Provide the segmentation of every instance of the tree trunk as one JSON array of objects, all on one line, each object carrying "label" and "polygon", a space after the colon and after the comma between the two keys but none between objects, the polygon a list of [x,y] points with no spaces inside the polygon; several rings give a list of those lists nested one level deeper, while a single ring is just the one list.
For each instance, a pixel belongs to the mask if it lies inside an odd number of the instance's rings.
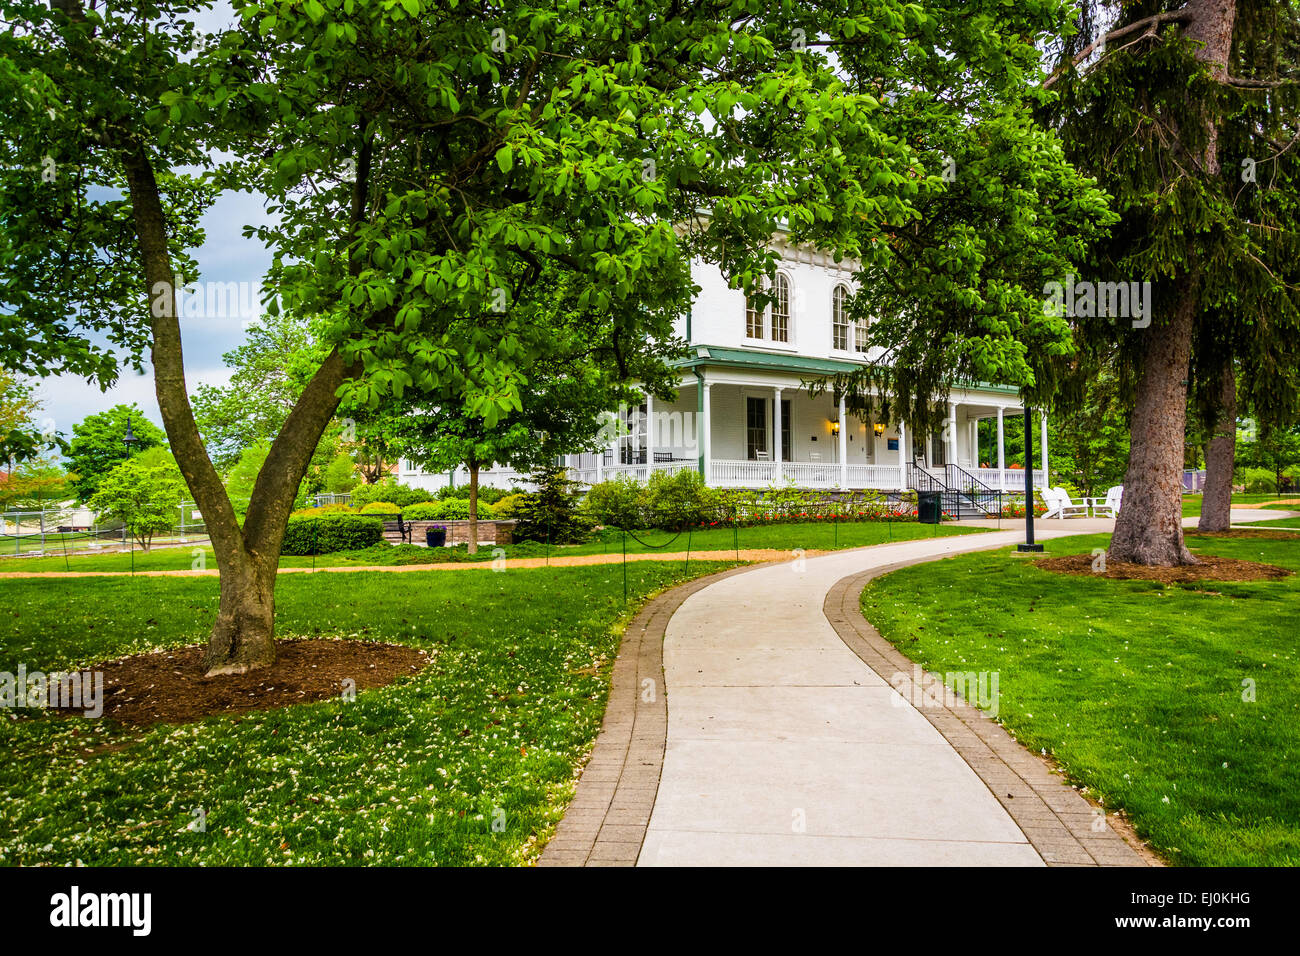
[{"label": "tree trunk", "polygon": [[470,478],[469,489],[469,536],[468,553],[472,555],[476,554],[478,549],[478,518],[477,511],[478,497],[479,465],[476,459],[471,458],[467,464]]},{"label": "tree trunk", "polygon": [[335,349],[311,378],[273,443],[257,478],[242,527],[199,434],[188,396],[165,216],[154,171],[146,151],[137,146],[123,149],[121,155],[138,236],[151,309],[152,352],[156,396],[171,449],[204,520],[216,556],[221,580],[221,601],[204,660],[208,674],[239,673],[275,663],[273,635],[274,585],[283,535],[296,493],[321,435],[338,406],[337,391],[349,373]]},{"label": "tree trunk", "polygon": [[[1186,419],[1186,384],[1189,372],[1193,320],[1201,306],[1200,277],[1195,267],[1178,278],[1169,325],[1155,326],[1138,333],[1144,336],[1132,424],[1132,439],[1121,507],[1109,553],[1112,560],[1166,566],[1197,563],[1184,543],[1181,524],[1182,474]],[[1235,21],[1236,0],[1191,0],[1183,9],[1189,14],[1183,36],[1202,45],[1195,54],[1216,80],[1226,78]],[[1212,112],[1201,152],[1193,156],[1206,180],[1216,181],[1222,173],[1218,151],[1219,125]]]},{"label": "tree trunk", "polygon": [[1232,485],[1235,466],[1235,444],[1237,411],[1235,373],[1232,363],[1227,362],[1221,374],[1221,382],[1215,423],[1205,450],[1205,458],[1207,474],[1203,493],[1201,514],[1197,530],[1204,532],[1228,531],[1230,524],[1230,516]]},{"label": "tree trunk", "polygon": [[1145,336],[1131,429],[1132,437],[1121,505],[1109,551],[1110,560],[1165,566],[1197,563],[1184,544],[1181,522],[1183,452],[1186,414],[1186,387],[1191,347],[1193,316],[1200,298],[1194,281],[1181,284],[1169,325],[1152,327],[1139,333]]},{"label": "tree trunk", "polygon": [[252,669],[274,663],[274,593],[278,556],[271,562],[256,559],[241,551],[234,555],[218,555],[220,583],[220,599],[218,612],[203,660],[207,676],[244,673]]}]

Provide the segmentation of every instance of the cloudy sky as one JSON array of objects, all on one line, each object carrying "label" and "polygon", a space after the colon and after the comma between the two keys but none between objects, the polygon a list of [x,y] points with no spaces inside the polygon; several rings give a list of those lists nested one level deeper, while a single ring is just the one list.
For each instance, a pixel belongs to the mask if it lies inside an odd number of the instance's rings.
[{"label": "cloudy sky", "polygon": [[[246,283],[248,289],[260,281],[271,261],[267,250],[257,241],[242,238],[243,226],[269,221],[264,209],[264,197],[240,193],[223,194],[203,218],[205,245],[192,252],[200,267],[204,283]],[[141,376],[125,368],[117,384],[106,392],[74,376],[61,376],[35,381],[36,390],[44,405],[41,418],[52,422],[56,430],[70,436],[72,426],[88,415],[120,403],[135,402],[151,420],[161,425],[151,372]],[[222,365],[221,356],[244,340],[244,323],[256,314],[185,318],[181,320],[187,381],[191,394],[200,383],[221,384],[228,380],[229,370]],[[228,6],[223,2],[195,16],[201,29],[212,30],[228,24],[233,17]]]}]

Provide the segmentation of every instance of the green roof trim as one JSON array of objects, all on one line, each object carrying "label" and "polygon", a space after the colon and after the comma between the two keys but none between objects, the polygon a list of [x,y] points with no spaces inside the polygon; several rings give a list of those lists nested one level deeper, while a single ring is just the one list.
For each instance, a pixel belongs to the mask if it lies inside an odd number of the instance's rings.
[{"label": "green roof trim", "polygon": [[[830,375],[854,371],[863,367],[864,363],[841,359],[819,358],[790,354],[782,354],[739,348],[699,345],[690,347],[690,354],[670,363],[674,368],[695,369],[708,366],[757,369],[804,374],[808,373]],[[979,383],[961,387],[1019,395],[1019,389],[1013,386]]]}]

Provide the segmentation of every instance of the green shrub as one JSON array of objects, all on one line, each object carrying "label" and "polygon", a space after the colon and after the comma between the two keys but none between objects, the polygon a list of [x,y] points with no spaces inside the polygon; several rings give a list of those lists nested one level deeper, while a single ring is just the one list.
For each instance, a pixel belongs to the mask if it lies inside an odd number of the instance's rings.
[{"label": "green shrub", "polygon": [[373,502],[388,502],[402,508],[421,502],[433,501],[433,495],[425,490],[402,485],[393,480],[389,479],[375,484],[359,485],[351,492],[351,506],[358,510]]},{"label": "green shrub", "polygon": [[317,517],[328,514],[349,513],[354,513],[354,509],[348,504],[344,503],[338,503],[315,507],[308,507],[296,510],[291,513],[291,517]]},{"label": "green shrub", "polygon": [[382,540],[384,520],[382,515],[376,514],[365,515],[353,513],[349,514],[327,514],[317,517],[291,517],[287,525],[282,551],[286,555],[301,555],[320,554],[368,548]]},{"label": "green shrub", "polygon": [[525,496],[521,493],[515,493],[502,498],[493,504],[492,509],[495,518],[508,520],[516,517],[519,509],[523,502]]},{"label": "green shrub", "polygon": [[703,477],[696,470],[682,470],[672,474],[661,472],[652,473],[645,491],[645,499],[650,521],[654,527],[666,530],[679,530],[714,518],[716,507],[716,500],[711,490],[705,485]]},{"label": "green shrub", "polygon": [[588,488],[582,505],[584,513],[598,524],[613,527],[632,529],[643,527],[646,519],[646,487],[628,475],[619,475],[614,479],[594,484]]},{"label": "green shrub", "polygon": [[[469,516],[469,504],[467,500],[452,498],[444,500],[414,504],[400,509],[405,520],[467,520]],[[489,519],[496,517],[492,507],[481,500],[478,504],[478,518]]]},{"label": "green shrub", "polygon": [[[467,520],[470,516],[469,499],[449,498],[438,503],[441,513],[438,518],[449,520]],[[480,519],[489,519],[495,516],[491,505],[479,500],[477,508],[477,514]]]},{"label": "green shrub", "polygon": [[1238,469],[1235,478],[1236,483],[1241,484],[1245,493],[1262,494],[1275,493],[1277,489],[1276,475],[1272,470],[1264,468],[1247,468]]},{"label": "green shrub", "polygon": [[401,510],[403,518],[408,521],[435,520],[442,518],[441,501],[417,503],[406,507]]},{"label": "green shrub", "polygon": [[389,514],[396,515],[402,513],[402,508],[396,504],[386,501],[374,501],[365,505],[360,509],[360,513],[365,514]]},{"label": "green shrub", "polygon": [[[507,497],[515,493],[509,490],[492,487],[479,486],[478,497],[480,503],[494,504]],[[467,485],[449,486],[439,489],[434,496],[439,501],[454,499],[468,500],[470,492],[469,486]]]}]

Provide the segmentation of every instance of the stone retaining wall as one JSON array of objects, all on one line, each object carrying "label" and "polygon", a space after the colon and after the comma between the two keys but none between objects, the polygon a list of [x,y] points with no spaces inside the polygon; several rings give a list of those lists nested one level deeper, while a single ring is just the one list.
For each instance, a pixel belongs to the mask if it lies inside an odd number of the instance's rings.
[{"label": "stone retaining wall", "polygon": [[[444,527],[447,531],[447,545],[468,544],[470,523],[466,520],[418,520],[405,523],[412,531],[410,541],[421,546],[426,542],[426,530],[431,527]],[[509,520],[479,519],[478,524],[479,545],[505,546],[513,543],[513,530],[517,521]],[[384,540],[391,544],[398,544],[402,541],[396,520],[384,522]]]}]

